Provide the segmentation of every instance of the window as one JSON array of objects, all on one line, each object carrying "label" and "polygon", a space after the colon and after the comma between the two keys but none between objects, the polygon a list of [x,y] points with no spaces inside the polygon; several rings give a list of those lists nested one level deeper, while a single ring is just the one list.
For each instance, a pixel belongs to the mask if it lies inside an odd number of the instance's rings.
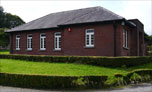
[{"label": "window", "polygon": [[127,30],[123,30],[123,47],[128,48],[128,31]]},{"label": "window", "polygon": [[61,50],[61,32],[56,32],[54,35],[54,49],[57,50]]},{"label": "window", "polygon": [[27,50],[32,50],[32,36],[33,35],[29,34],[27,36]]},{"label": "window", "polygon": [[20,50],[20,35],[16,35],[16,50]]},{"label": "window", "polygon": [[87,29],[86,32],[86,47],[94,47],[94,30],[92,29]]},{"label": "window", "polygon": [[40,33],[40,50],[46,50],[46,34],[42,33],[41,35]]}]

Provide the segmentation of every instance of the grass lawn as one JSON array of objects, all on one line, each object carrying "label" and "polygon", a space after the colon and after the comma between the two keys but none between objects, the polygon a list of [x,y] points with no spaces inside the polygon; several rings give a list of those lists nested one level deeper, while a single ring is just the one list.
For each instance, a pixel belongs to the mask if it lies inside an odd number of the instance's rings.
[{"label": "grass lawn", "polygon": [[9,50],[0,50],[0,54],[9,54],[10,53]]},{"label": "grass lawn", "polygon": [[152,63],[143,65],[142,66],[138,66],[129,68],[113,68],[101,67],[88,65],[76,64],[59,63],[54,63],[38,62],[33,62],[21,60],[4,59],[0,59],[0,72],[14,73],[29,74],[39,74],[50,75],[67,76],[76,76],[93,75],[106,75],[110,77],[111,77],[116,73],[120,73],[124,74],[135,69],[152,69]]},{"label": "grass lawn", "polygon": [[0,67],[1,72],[14,73],[31,74],[40,74],[51,75],[68,76],[75,76],[92,75],[105,75],[112,76],[116,73],[126,73],[126,71],[124,70],[118,69],[114,69],[102,67],[93,66],[89,65],[75,64],[59,63],[54,63],[38,62],[29,62],[21,60],[4,59],[0,59]]}]

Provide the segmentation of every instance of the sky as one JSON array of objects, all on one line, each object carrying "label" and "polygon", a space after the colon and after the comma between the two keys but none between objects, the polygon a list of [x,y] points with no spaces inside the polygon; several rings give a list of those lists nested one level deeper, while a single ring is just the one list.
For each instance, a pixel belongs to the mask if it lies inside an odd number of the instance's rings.
[{"label": "sky", "polygon": [[5,12],[8,12],[12,14],[17,15],[22,18],[25,22],[28,22],[46,15],[51,13],[64,11],[77,9],[91,7],[100,6],[105,8],[127,19],[132,19],[136,18],[140,20],[144,25],[144,29],[145,31],[148,35],[152,35],[152,1],[150,0],[0,0],[0,6],[2,6],[3,7]]}]

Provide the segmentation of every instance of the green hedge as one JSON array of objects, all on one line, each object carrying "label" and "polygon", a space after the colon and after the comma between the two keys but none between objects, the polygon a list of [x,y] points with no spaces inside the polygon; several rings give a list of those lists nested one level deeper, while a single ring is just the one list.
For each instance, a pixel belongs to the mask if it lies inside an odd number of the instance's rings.
[{"label": "green hedge", "polygon": [[31,88],[46,89],[82,89],[97,88],[101,88],[105,87],[105,86],[104,82],[106,81],[108,77],[106,76],[77,76],[79,77],[75,76],[53,76],[37,75],[30,75],[16,74],[0,73],[0,85],[9,86],[23,87],[27,88]]},{"label": "green hedge", "polygon": [[133,66],[141,65],[143,64],[152,62],[152,56],[148,56],[134,57],[110,57],[94,56],[50,56],[34,55],[8,55],[0,54],[0,58],[15,59],[23,60],[32,61],[50,62],[61,63],[77,63],[84,64],[95,65],[99,66],[116,67],[120,67],[124,66],[128,67]]}]

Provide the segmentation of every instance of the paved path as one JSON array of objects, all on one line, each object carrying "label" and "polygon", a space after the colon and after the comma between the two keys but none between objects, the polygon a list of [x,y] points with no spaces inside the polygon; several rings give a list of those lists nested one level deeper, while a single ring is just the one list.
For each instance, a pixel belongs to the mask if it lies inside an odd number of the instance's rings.
[{"label": "paved path", "polygon": [[[124,88],[120,89],[116,89],[104,90],[99,90],[85,91],[78,91],[81,92],[152,92],[152,83],[143,83],[141,84],[128,86]],[[12,87],[0,86],[0,92],[78,92],[76,91],[48,91],[40,90],[30,89],[20,88]]]}]

